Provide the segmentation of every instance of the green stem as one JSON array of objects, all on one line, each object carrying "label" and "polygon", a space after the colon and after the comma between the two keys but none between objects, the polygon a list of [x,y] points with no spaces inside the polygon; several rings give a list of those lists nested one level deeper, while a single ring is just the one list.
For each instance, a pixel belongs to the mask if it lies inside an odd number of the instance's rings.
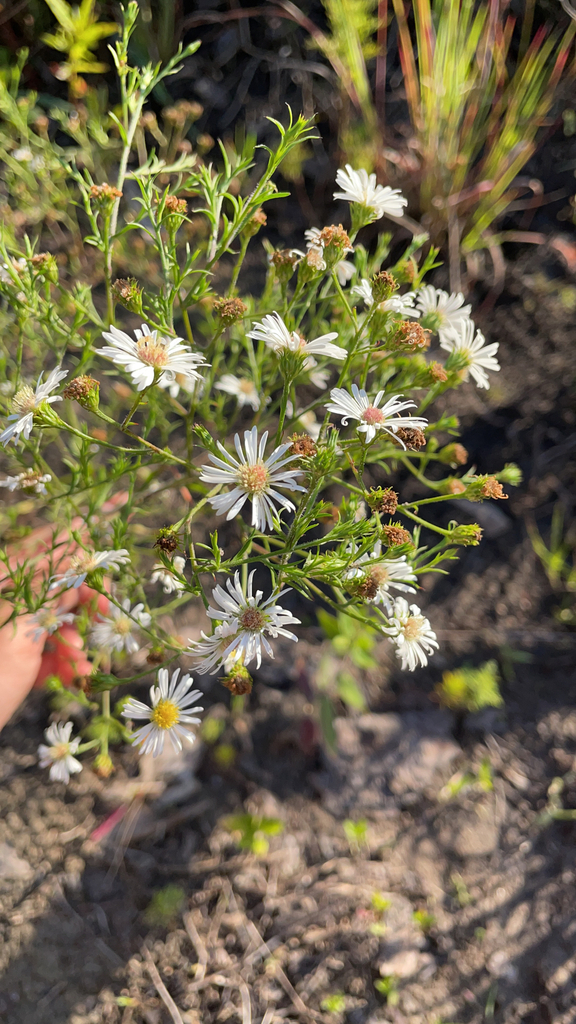
[{"label": "green stem", "polygon": [[251,236],[247,235],[241,241],[241,246],[237,260],[234,269],[227,295],[232,296],[235,291],[240,271],[244,261]]}]

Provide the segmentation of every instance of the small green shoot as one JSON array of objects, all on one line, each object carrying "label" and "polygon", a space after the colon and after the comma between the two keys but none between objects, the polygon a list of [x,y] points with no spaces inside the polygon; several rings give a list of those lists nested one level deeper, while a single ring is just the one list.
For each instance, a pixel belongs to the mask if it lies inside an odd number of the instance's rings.
[{"label": "small green shoot", "polygon": [[340,1014],[344,1012],[346,1008],[346,996],[340,992],[336,992],[324,998],[321,1002],[321,1009],[326,1012],[334,1014]]},{"label": "small green shoot", "polygon": [[413,918],[415,922],[421,930],[424,935],[428,935],[436,922],[434,915],[425,910],[418,910],[413,913]]},{"label": "small green shoot", "polygon": [[455,898],[461,907],[466,907],[471,903],[473,899],[462,877],[459,873],[453,873],[451,876],[451,882],[453,887]]},{"label": "small green shoot", "polygon": [[368,848],[367,834],[368,830],[368,824],[366,819],[360,819],[355,822],[350,819],[346,819],[343,823],[343,827],[350,849],[351,853],[359,853],[362,847]]},{"label": "small green shoot", "polygon": [[547,793],[547,803],[543,811],[537,819],[537,823],[542,826],[547,826],[552,820],[569,821],[576,820],[576,809],[568,809],[564,808],[562,800],[562,793],[564,789],[564,780],[560,777],[555,777],[548,788]]},{"label": "small green shoot", "polygon": [[399,995],[397,978],[393,975],[389,975],[375,981],[374,986],[379,993],[385,997],[388,1006],[393,1007],[397,1006],[399,999]]},{"label": "small green shoot", "polygon": [[269,848],[268,837],[280,834],[284,828],[284,823],[278,819],[255,816],[247,813],[231,816],[225,819],[223,824],[234,836],[240,848],[246,850],[257,856],[265,856]]},{"label": "small green shoot", "polygon": [[144,917],[147,923],[151,926],[167,927],[177,918],[186,898],[186,892],[179,886],[170,884],[155,892],[150,903],[144,912]]},{"label": "small green shoot", "polygon": [[459,711],[476,712],[488,706],[501,707],[504,703],[498,686],[498,667],[496,661],[492,660],[476,668],[469,666],[463,666],[457,670],[443,672],[442,682],[434,688],[441,704],[448,709]]},{"label": "small green shoot", "polygon": [[371,898],[371,905],[374,912],[379,918],[379,920],[372,922],[369,927],[369,931],[376,936],[381,937],[387,932],[387,926],[384,920],[384,916],[391,905],[391,901],[378,892],[374,892]]}]

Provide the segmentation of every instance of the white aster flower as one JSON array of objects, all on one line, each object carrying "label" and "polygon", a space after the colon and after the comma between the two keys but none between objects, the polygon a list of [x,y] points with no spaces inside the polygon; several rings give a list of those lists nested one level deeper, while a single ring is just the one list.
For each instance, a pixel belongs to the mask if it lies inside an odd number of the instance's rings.
[{"label": "white aster flower", "polygon": [[[341,259],[334,268],[341,286],[344,286],[353,276],[355,272],[355,267],[345,259]],[[314,227],[305,231],[304,234],[307,241],[307,249],[320,248],[323,246],[321,229]],[[346,251],[353,252],[353,247],[349,247]]]},{"label": "white aster flower", "polygon": [[[289,590],[273,594],[264,601],[262,591],[253,592],[254,569],[249,576],[246,594],[242,589],[239,572],[235,573],[234,582],[226,580],[226,589],[218,585],[213,591],[212,596],[219,608],[208,607],[207,616],[221,622],[213,637],[208,638],[203,635],[203,641],[191,643],[190,651],[200,657],[197,666],[200,672],[207,672],[216,662],[223,663],[232,655],[247,665],[256,657],[256,667],[260,667],[263,651],[273,659],[274,654],[266,635],[274,638],[281,636],[297,642],[297,636],[286,629],[287,625],[301,623],[289,612],[275,602]],[[225,646],[222,642],[223,638],[229,642]]]},{"label": "white aster flower", "polygon": [[[409,292],[402,295],[395,295],[378,303],[378,309],[382,312],[392,312],[397,313],[405,317],[412,316],[416,318],[420,317],[420,311],[413,306],[419,293]],[[361,284],[354,286],[351,290],[351,294],[356,295],[363,300],[368,307],[372,307],[374,301],[371,283],[368,279],[362,277]]]},{"label": "white aster flower", "polygon": [[488,389],[490,385],[486,371],[500,371],[500,366],[495,356],[499,347],[499,343],[485,344],[485,338],[481,331],[476,329],[473,320],[462,320],[457,327],[446,329],[440,343],[444,350],[467,356],[466,380],[469,374],[474,378],[478,387]]},{"label": "white aster flower", "polygon": [[72,587],[79,588],[89,573],[116,569],[120,566],[129,562],[130,558],[127,548],[116,550],[90,552],[83,551],[72,558],[69,568],[63,573],[57,574],[52,577],[49,591],[63,584],[68,588]]},{"label": "white aster flower", "polygon": [[162,336],[157,330],[150,330],[145,323],[140,328],[135,330],[136,341],[113,325],[108,332],[103,332],[103,338],[111,344],[97,351],[130,373],[137,390],[141,391],[153,384],[159,374],[170,383],[175,383],[177,373],[194,380],[200,377],[195,367],[206,362],[202,354],[193,352],[184,344],[183,339]]},{"label": "white aster flower", "polygon": [[252,332],[248,332],[248,336],[258,341],[262,341],[279,356],[284,352],[300,353],[304,356],[311,355],[322,355],[334,359],[345,359],[346,353],[341,347],[331,344],[332,340],[338,337],[337,332],[329,333],[309,342],[305,341],[298,332],[289,330],[284,322],[277,312],[264,316],[262,323],[254,324]]},{"label": "white aster flower", "polygon": [[[390,592],[390,588],[409,593],[417,593],[413,587],[408,583],[417,582],[417,578],[405,556],[394,558],[382,558],[382,549],[381,542],[377,541],[372,552],[363,554],[352,563],[350,567],[344,574],[344,580],[364,580],[366,587],[365,600],[370,603],[382,604],[388,614],[392,614],[393,606],[393,598]],[[355,547],[350,547],[349,552],[354,553]]]},{"label": "white aster flower", "polygon": [[135,626],[139,625],[146,628],[150,625],[151,615],[144,611],[144,603],[139,603],[131,609],[130,598],[125,598],[121,608],[111,604],[109,615],[99,618],[91,629],[90,636],[92,644],[96,647],[110,651],[120,652],[124,649],[128,654],[132,654],[139,650],[140,645],[132,633]]},{"label": "white aster flower", "polygon": [[[165,595],[183,590],[184,586],[183,582],[167,569],[163,563],[156,563],[153,567],[151,578],[151,583],[161,582]],[[185,558],[177,555],[173,559],[173,565],[176,572],[182,576],[185,565]]]},{"label": "white aster flower", "polygon": [[41,743],[38,748],[39,764],[41,768],[51,767],[49,776],[52,781],[60,781],[67,784],[70,780],[70,775],[82,771],[82,765],[73,755],[77,752],[80,742],[80,738],[71,739],[72,722],[64,723],[53,723],[45,731],[44,736],[49,746]]},{"label": "white aster flower", "polygon": [[33,158],[33,154],[29,147],[21,147],[16,149],[12,153],[12,155],[15,160],[19,162],[26,163],[30,162]]},{"label": "white aster flower", "polygon": [[[394,437],[398,428],[406,428],[425,429],[428,420],[420,417],[399,415],[407,409],[416,408],[413,401],[400,401],[401,395],[390,397],[380,409],[380,404],[385,394],[384,390],[379,391],[374,399],[370,400],[365,390],[353,383],[352,394],[342,388],[335,388],[330,391],[331,402],[326,404],[327,411],[342,417],[342,422],[345,426],[350,418],[359,421],[358,431],[366,433],[366,441],[371,442],[375,437],[378,430],[383,430]],[[395,438],[405,447],[400,438]]]},{"label": "white aster flower", "polygon": [[51,396],[51,393],[67,375],[69,371],[62,371],[58,366],[49,375],[45,383],[41,383],[43,374],[40,374],[35,391],[28,385],[24,385],[15,395],[12,401],[13,414],[9,415],[7,421],[10,425],[0,434],[0,443],[6,445],[12,439],[17,445],[21,434],[27,441],[32,430],[34,413],[43,403],[50,404],[63,400],[61,396]]},{"label": "white aster flower", "polygon": [[124,717],[132,719],[147,719],[149,723],[136,730],[132,736],[132,742],[140,746],[140,754],[152,753],[154,757],[162,753],[166,735],[170,738],[174,750],[181,751],[184,741],[192,744],[195,740],[195,733],[189,726],[200,724],[200,719],[191,713],[205,710],[202,706],[190,706],[201,694],[199,690],[189,690],[193,681],[189,674],[184,674],[179,682],[180,668],[174,671],[170,681],[168,669],[162,668],[158,671],[157,685],[152,685],[150,692],[151,707],[133,698],[129,698],[121,712]]},{"label": "white aster flower", "polygon": [[407,204],[406,198],[401,194],[400,190],[376,184],[376,176],[373,172],[370,176],[364,169],[355,170],[347,163],[345,170],[339,169],[336,176],[336,183],[343,191],[334,193],[334,199],[340,199],[372,209],[376,220],[387,214],[397,217],[403,216],[404,208]]},{"label": "white aster flower", "polygon": [[204,674],[212,669],[216,671],[223,665],[226,672],[230,671],[227,664],[231,665],[242,659],[242,652],[229,654],[228,649],[237,636],[238,630],[227,622],[223,622],[216,626],[214,633],[209,637],[201,630],[201,640],[197,641],[189,640],[190,647],[187,652],[195,658],[193,666],[200,674]]},{"label": "white aster flower", "polygon": [[45,632],[51,635],[58,631],[63,624],[72,623],[75,617],[72,613],[62,613],[56,608],[45,606],[38,611],[33,615],[31,620],[34,625],[34,629],[30,630],[27,635],[32,637],[34,642],[38,642]]},{"label": "white aster flower", "polygon": [[251,405],[256,412],[260,406],[260,397],[253,381],[247,378],[239,378],[232,374],[226,374],[221,377],[219,382],[215,384],[215,388],[223,391],[236,397],[238,405],[241,408],[247,405]]},{"label": "white aster flower", "polygon": [[45,484],[53,480],[50,474],[41,474],[31,469],[29,469],[15,476],[10,476],[0,481],[0,488],[4,487],[13,493],[16,489],[21,490],[32,490],[38,494],[47,494]]},{"label": "white aster flower", "polygon": [[409,605],[406,599],[399,597],[395,599],[392,616],[388,627],[383,626],[382,630],[396,646],[396,655],[401,661],[402,670],[414,671],[418,665],[423,667],[427,665],[429,658],[439,646],[436,637],[430,626],[429,620],[422,615],[420,610],[416,604]]},{"label": "white aster flower", "polygon": [[417,297],[417,306],[422,316],[426,316],[428,327],[439,334],[440,342],[444,338],[446,329],[458,328],[461,322],[470,319],[471,305],[464,305],[464,296],[461,292],[448,294],[445,290],[438,289],[431,285],[427,285],[418,290]]},{"label": "white aster flower", "polygon": [[275,503],[288,510],[295,510],[293,503],[277,491],[276,487],[304,491],[303,487],[295,483],[295,478],[301,474],[301,470],[288,470],[284,468],[295,456],[284,457],[291,445],[286,443],[277,447],[265,461],[264,456],[268,433],[264,431],[259,443],[257,427],[244,432],[244,453],[238,433],[233,437],[238,460],[218,441],[218,446],[224,458],[220,458],[209,452],[209,458],[215,465],[202,467],[201,480],[213,486],[220,483],[234,485],[232,490],[209,499],[218,516],[227,513],[227,520],[233,519],[240,511],[248,499],[252,502],[252,524],[262,532],[272,528],[272,512],[276,512]]},{"label": "white aster flower", "polygon": [[189,395],[193,395],[197,398],[201,397],[204,390],[205,383],[204,378],[192,377],[182,373],[176,373],[174,379],[170,380],[166,375],[162,374],[157,383],[160,388],[164,390],[168,390],[170,397],[177,398],[181,389]]}]

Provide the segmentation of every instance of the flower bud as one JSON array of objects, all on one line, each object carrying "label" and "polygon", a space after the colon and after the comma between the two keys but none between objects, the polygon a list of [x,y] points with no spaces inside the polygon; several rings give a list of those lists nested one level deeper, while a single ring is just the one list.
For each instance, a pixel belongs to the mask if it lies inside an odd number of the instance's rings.
[{"label": "flower bud", "polygon": [[458,494],[464,494],[466,491],[466,486],[461,479],[453,477],[449,477],[439,484],[439,489],[440,493],[457,495]]},{"label": "flower bud", "polygon": [[458,443],[450,443],[441,449],[437,454],[439,461],[448,465],[454,466],[466,464],[469,458],[468,453],[464,446]]},{"label": "flower bud", "polygon": [[97,412],[99,407],[99,391],[100,383],[96,380],[88,375],[81,375],[68,383],[62,393],[64,398],[77,401],[84,408],[93,412]]},{"label": "flower bud", "polygon": [[116,279],[112,286],[113,293],[119,302],[132,313],[142,314],[142,290],[135,278],[129,278],[127,279]]},{"label": "flower bud", "polygon": [[102,778],[107,778],[115,771],[113,761],[108,754],[101,753],[95,758],[93,766],[95,773]]},{"label": "flower bud", "polygon": [[402,260],[396,265],[395,270],[399,283],[408,283],[412,284],[415,280],[418,274],[418,267],[414,257],[409,257],[408,259]]},{"label": "flower bud", "polygon": [[477,546],[480,542],[482,538],[482,530],[477,523],[467,525],[457,525],[449,531],[447,542],[451,544],[455,544],[461,546]]},{"label": "flower bud", "polygon": [[146,659],[147,663],[153,666],[162,665],[164,661],[165,657],[165,652],[163,647],[159,646],[155,646],[150,649],[147,655]]},{"label": "flower bud", "polygon": [[372,488],[365,496],[366,503],[372,511],[393,516],[396,511],[398,503],[398,494],[391,488]]},{"label": "flower bud", "polygon": [[503,469],[499,473],[495,474],[497,480],[503,483],[507,483],[515,487],[519,486],[522,482],[523,478],[523,474],[520,467],[513,463],[506,463]]}]

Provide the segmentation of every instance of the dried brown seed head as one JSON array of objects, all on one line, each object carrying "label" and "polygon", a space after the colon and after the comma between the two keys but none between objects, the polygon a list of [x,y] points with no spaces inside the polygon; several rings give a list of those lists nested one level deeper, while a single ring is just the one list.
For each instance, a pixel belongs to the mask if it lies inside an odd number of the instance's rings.
[{"label": "dried brown seed head", "polygon": [[241,696],[252,692],[253,682],[252,677],[246,668],[241,665],[237,665],[224,677],[220,678],[221,684],[225,687],[235,696]]},{"label": "dried brown seed head", "polygon": [[317,453],[317,447],[315,441],[311,436],[305,433],[299,434],[295,433],[290,439],[292,443],[289,453],[304,458],[312,457]]},{"label": "dried brown seed head", "polygon": [[395,437],[401,440],[407,449],[415,451],[425,446],[426,444],[426,438],[424,432],[418,428],[398,428],[395,432]]},{"label": "dried brown seed head", "polygon": [[394,334],[388,346],[396,351],[412,352],[426,350],[430,345],[430,332],[423,329],[419,323],[414,321],[404,321],[398,324]]},{"label": "dried brown seed head", "polygon": [[398,494],[391,488],[372,488],[365,496],[366,502],[372,511],[389,515],[393,515],[396,511],[398,503]]},{"label": "dried brown seed head", "polygon": [[392,274],[382,270],[373,276],[371,284],[373,297],[375,302],[379,303],[390,298],[398,288],[398,283]]},{"label": "dried brown seed head", "polygon": [[167,195],[164,208],[167,213],[174,214],[186,215],[188,209],[186,200],[180,199],[174,195]]},{"label": "dried brown seed head", "polygon": [[432,383],[447,381],[448,375],[443,366],[439,362],[435,361],[428,365],[428,370]]},{"label": "dried brown seed head", "polygon": [[81,375],[69,382],[62,392],[64,398],[77,401],[82,407],[92,411],[97,411],[99,404],[99,392],[100,382],[88,375]]},{"label": "dried brown seed head", "polygon": [[391,547],[398,546],[411,542],[412,539],[410,533],[398,524],[390,524],[382,527],[382,538],[387,545]]},{"label": "dried brown seed head", "polygon": [[458,443],[450,443],[440,450],[437,454],[438,459],[443,463],[455,466],[458,465],[465,465],[468,461],[468,453],[464,446]]},{"label": "dried brown seed head", "polygon": [[179,540],[178,535],[175,530],[170,527],[164,527],[159,530],[154,546],[155,547],[167,554],[172,554],[179,546]]},{"label": "dried brown seed head", "polygon": [[106,202],[110,202],[122,196],[122,192],[113,186],[112,186],[107,183],[103,183],[102,185],[92,185],[90,191],[90,198],[102,203]]},{"label": "dried brown seed head", "polygon": [[248,307],[238,298],[233,298],[225,299],[216,300],[213,307],[214,312],[226,327],[241,320]]}]

